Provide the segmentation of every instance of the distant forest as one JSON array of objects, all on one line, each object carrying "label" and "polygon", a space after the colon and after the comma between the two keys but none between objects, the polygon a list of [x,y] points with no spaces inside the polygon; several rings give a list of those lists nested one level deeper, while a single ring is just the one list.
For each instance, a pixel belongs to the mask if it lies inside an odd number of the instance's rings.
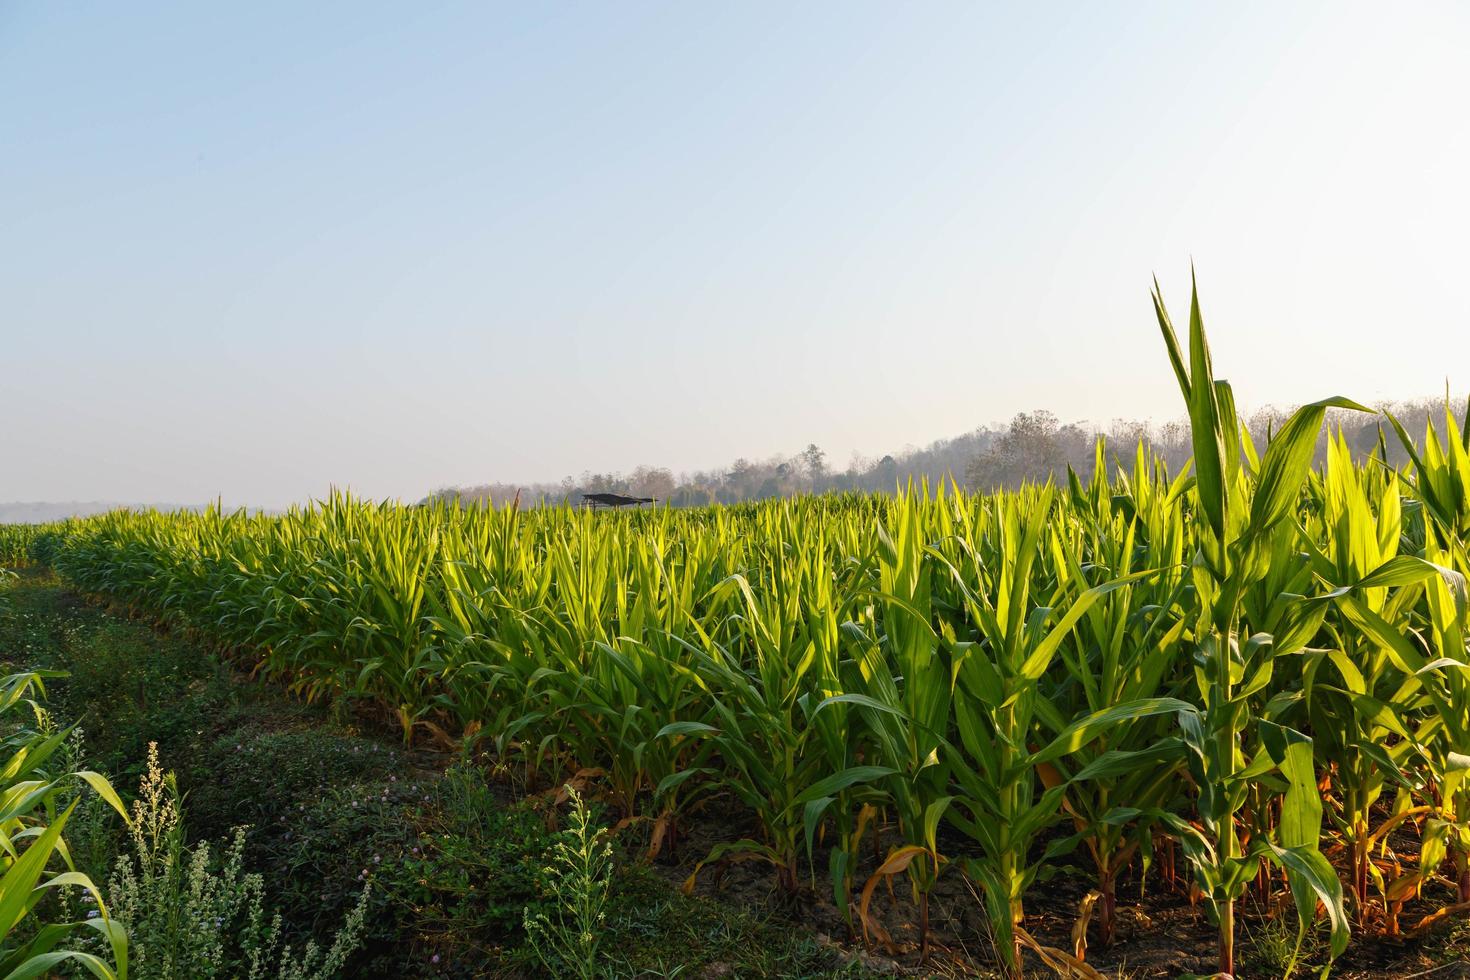
[{"label": "distant forest", "polygon": [[[835,467],[821,448],[813,443],[795,454],[759,460],[740,458],[721,469],[675,473],[668,468],[643,464],[626,473],[585,473],[553,483],[498,483],[437,489],[425,499],[485,500],[506,505],[520,495],[522,506],[576,502],[583,493],[612,492],[652,498],[676,506],[693,506],[767,499],[798,494],[852,491],[891,492],[912,482],[933,487],[954,482],[969,489],[1014,488],[1029,480],[1064,479],[1068,465],[1085,479],[1093,473],[1096,439],[1107,439],[1109,460],[1130,462],[1141,440],[1176,473],[1191,456],[1188,422],[1178,421],[1159,426],[1117,419],[1105,428],[1081,423],[1063,423],[1048,410],[1017,414],[1007,425],[981,427],[962,435],[873,459],[855,455],[844,468]],[[1381,425],[1390,461],[1398,464],[1407,458],[1384,416],[1334,410],[1318,447],[1319,462],[1325,450],[1327,432],[1340,430],[1355,453],[1367,454],[1378,444]],[[1431,421],[1443,433],[1445,400],[1438,398],[1378,405],[1394,414],[1417,440]],[[1252,415],[1246,423],[1256,447],[1264,447],[1269,434],[1290,416],[1292,408],[1265,408]],[[1463,421],[1464,400],[1456,400],[1457,418]]]}]

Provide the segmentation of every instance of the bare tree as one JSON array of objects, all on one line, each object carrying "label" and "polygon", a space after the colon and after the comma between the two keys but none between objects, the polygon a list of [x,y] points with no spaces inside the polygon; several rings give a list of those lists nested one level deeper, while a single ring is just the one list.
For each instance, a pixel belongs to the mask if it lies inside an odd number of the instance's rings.
[{"label": "bare tree", "polygon": [[650,497],[660,500],[667,500],[674,494],[675,482],[671,471],[666,468],[641,465],[635,469],[627,482],[630,490],[636,496]]}]

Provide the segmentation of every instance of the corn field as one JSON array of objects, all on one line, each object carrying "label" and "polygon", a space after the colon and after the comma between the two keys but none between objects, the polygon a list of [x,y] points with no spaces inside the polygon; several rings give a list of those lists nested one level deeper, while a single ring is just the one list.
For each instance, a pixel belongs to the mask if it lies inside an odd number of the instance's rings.
[{"label": "corn field", "polygon": [[[1155,311],[1192,425],[1193,464],[1174,474],[1140,448],[1117,455],[1100,443],[1092,476],[985,496],[926,486],[887,496],[823,496],[724,508],[613,513],[560,508],[377,505],[342,495],[283,514],[118,512],[29,531],[0,527],[0,557],[46,562],[76,587],[201,633],[311,700],[376,704],[408,738],[466,738],[543,785],[591,779],[625,825],[644,825],[652,851],[678,847],[691,815],[718,799],[739,801],[761,832],[703,855],[696,876],[722,860],[760,861],[789,892],[816,882],[869,943],[890,941],[869,907],[877,887],[904,884],[926,943],[930,892],[942,876],[965,876],[982,897],[1003,969],[1016,975],[1027,952],[1079,971],[1083,949],[1042,948],[1027,930],[1027,895],[1066,862],[1093,878],[1097,930],[1112,941],[1126,872],[1178,854],[1219,932],[1219,970],[1235,973],[1236,908],[1250,889],[1281,897],[1302,935],[1321,928],[1335,957],[1355,930],[1403,935],[1470,906],[1470,687],[1465,578],[1470,569],[1470,432],[1451,413],[1417,439],[1386,417],[1383,433],[1411,450],[1400,471],[1329,434],[1325,467],[1312,467],[1329,409],[1360,409],[1342,397],[1306,404],[1261,447],[1243,435],[1229,384],[1215,378],[1196,299],[1182,343],[1157,292]],[[1449,879],[1443,911],[1408,922],[1404,906]],[[870,858],[876,826],[887,828],[877,866]]]}]

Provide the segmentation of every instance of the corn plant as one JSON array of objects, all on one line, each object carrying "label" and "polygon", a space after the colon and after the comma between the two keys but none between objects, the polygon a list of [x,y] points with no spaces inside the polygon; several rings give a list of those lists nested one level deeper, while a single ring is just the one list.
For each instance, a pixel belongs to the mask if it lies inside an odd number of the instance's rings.
[{"label": "corn plant", "polygon": [[0,524],[0,570],[24,567],[32,564],[35,560],[34,551],[43,534],[48,531],[44,525],[16,524]]},{"label": "corn plant", "polygon": [[[781,549],[768,560],[759,592],[742,574],[729,577],[715,590],[700,653],[699,673],[714,709],[708,722],[679,723],[666,728],[663,736],[706,738],[716,747],[727,769],[716,785],[740,799],[757,817],[765,840],[745,839],[716,846],[703,863],[729,856],[771,864],[780,886],[788,896],[798,889],[802,848],[811,855],[816,824],[837,797],[850,801],[857,789],[895,771],[881,766],[858,764],[848,737],[845,708],[828,704],[823,697],[838,688],[838,618],[851,600],[852,580],[834,581],[814,559],[827,551],[820,526],[811,526],[806,550]],[[838,866],[834,886],[840,908],[846,909],[846,868]]]},{"label": "corn plant", "polygon": [[[1071,782],[1103,777],[1137,763],[1114,752],[1080,768],[1066,784],[1044,778],[1045,771],[1087,746],[1115,724],[1189,708],[1185,702],[1154,698],[1112,705],[1065,723],[1040,684],[1075,627],[1100,598],[1152,573],[1146,569],[1089,587],[1072,582],[1052,583],[1046,603],[1033,601],[1034,573],[1052,506],[1052,490],[1043,488],[998,502],[991,535],[967,535],[959,540],[991,541],[989,552],[962,546],[958,562],[943,561],[953,587],[953,608],[958,615],[945,633],[954,653],[959,692],[954,712],[959,744],[950,761],[957,792],[948,819],[978,844],[981,856],[965,861],[966,872],[980,884],[998,951],[1008,972],[1019,975],[1023,895],[1029,884],[1048,869],[1032,856],[1035,838],[1058,818],[1062,797]],[[1041,748],[1031,749],[1039,725],[1054,728],[1055,736]]]},{"label": "corn plant", "polygon": [[[1403,539],[1401,490],[1395,473],[1356,467],[1340,435],[1329,442],[1327,473],[1321,487],[1321,525],[1305,535],[1315,575],[1338,601],[1315,648],[1308,651],[1302,686],[1312,720],[1320,769],[1330,774],[1332,788],[1330,816],[1350,856],[1349,888],[1359,925],[1364,924],[1374,892],[1381,897],[1387,922],[1393,923],[1391,894],[1409,886],[1407,880],[1389,884],[1372,858],[1372,850],[1397,824],[1416,814],[1407,806],[1415,789],[1416,741],[1409,731],[1417,722],[1410,706],[1418,682],[1396,664],[1392,649],[1374,640],[1374,631],[1362,629],[1363,616],[1372,616],[1386,630],[1402,635],[1412,630],[1423,589],[1410,583],[1392,590],[1385,585],[1362,585],[1376,573],[1380,581],[1399,556]],[[1397,791],[1394,813],[1375,827],[1372,813],[1385,790]]]},{"label": "corn plant", "polygon": [[[1058,651],[1065,670],[1051,695],[1058,717],[1051,722],[1054,731],[1063,719],[1101,712],[1114,705],[1178,696],[1182,683],[1180,641],[1186,624],[1185,603],[1189,582],[1184,565],[1185,527],[1175,494],[1182,484],[1171,484],[1164,472],[1152,473],[1142,446],[1138,446],[1132,479],[1119,479],[1120,494],[1115,496],[1107,480],[1103,447],[1100,443],[1092,482],[1085,488],[1073,475],[1071,497],[1078,519],[1071,528],[1053,528],[1051,549],[1059,579],[1086,590],[1089,577],[1126,577],[1144,569],[1154,572],[1100,598],[1077,623],[1073,639]],[[1121,718],[1091,744],[1077,749],[1066,762],[1044,764],[1040,775],[1049,786],[1067,784],[1062,804],[1077,833],[1051,849],[1055,858],[1079,842],[1084,846],[1096,873],[1100,933],[1105,946],[1115,938],[1118,878],[1135,860],[1149,860],[1159,813],[1174,811],[1182,791],[1183,741],[1170,731],[1171,717],[1150,713],[1136,718]],[[1071,780],[1071,772],[1126,760],[1108,779]]]},{"label": "corn plant", "polygon": [[[5,854],[0,860],[0,976],[31,977],[43,975],[71,963],[104,980],[126,980],[128,965],[127,933],[110,915],[99,890],[89,877],[73,868],[62,836],[67,822],[81,801],[77,796],[58,813],[57,808],[71,784],[84,783],[127,819],[126,810],[106,779],[93,771],[80,771],[51,775],[46,768],[73,730],[54,730],[15,722],[12,716],[29,707],[39,720],[47,717],[31,695],[44,696],[44,679],[60,675],[42,672],[11,673],[0,679],[0,715],[8,732],[0,743],[5,758],[0,781],[0,843]],[[35,908],[53,889],[82,888],[97,905],[97,916],[71,922],[43,922]],[[79,948],[59,948],[70,939],[90,931],[100,935],[112,960]],[[65,870],[55,870],[56,858],[65,865]]]},{"label": "corn plant", "polygon": [[[1271,573],[1270,558],[1290,557],[1283,536],[1309,470],[1315,441],[1328,407],[1362,409],[1346,398],[1332,397],[1300,408],[1274,437],[1252,473],[1245,468],[1246,451],[1230,385],[1215,379],[1196,291],[1191,296],[1188,367],[1160,292],[1154,289],[1155,313],[1190,416],[1195,483],[1190,500],[1199,542],[1190,565],[1197,606],[1193,635],[1200,707],[1184,716],[1183,735],[1188,746],[1203,834],[1181,829],[1181,841],[1219,924],[1219,970],[1228,975],[1235,973],[1235,904],[1254,873],[1256,859],[1266,857],[1287,870],[1304,931],[1320,899],[1332,919],[1332,955],[1346,948],[1348,930],[1337,876],[1319,849],[1321,814],[1309,737],[1288,727],[1253,716],[1251,695],[1268,684],[1276,659],[1300,652],[1315,634],[1323,614],[1292,603],[1276,634],[1253,631],[1242,617],[1245,593]],[[1275,770],[1286,782],[1278,842],[1258,838],[1248,853],[1242,850],[1235,821],[1253,782]],[[1242,734],[1253,727],[1262,734],[1261,750],[1247,761],[1241,749]]]}]

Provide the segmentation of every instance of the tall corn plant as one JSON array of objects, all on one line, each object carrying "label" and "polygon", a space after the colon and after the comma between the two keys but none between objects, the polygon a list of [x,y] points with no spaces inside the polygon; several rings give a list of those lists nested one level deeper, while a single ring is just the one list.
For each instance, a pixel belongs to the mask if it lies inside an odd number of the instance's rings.
[{"label": "tall corn plant", "polygon": [[12,524],[0,524],[0,570],[27,566],[33,562],[33,548],[50,529],[50,525]]},{"label": "tall corn plant", "polygon": [[[1057,820],[1063,795],[1075,781],[1110,778],[1139,760],[1111,752],[1074,769],[1067,783],[1044,776],[1118,724],[1188,709],[1188,704],[1163,697],[1109,705],[1074,719],[1063,717],[1042,683],[1076,626],[1102,597],[1154,573],[1145,569],[1092,586],[1046,574],[1040,568],[1048,521],[1054,516],[1052,488],[1045,486],[995,498],[980,505],[989,514],[929,552],[945,573],[946,587],[938,607],[947,611],[941,628],[957,680],[953,718],[959,744],[947,755],[956,792],[947,819],[977,844],[979,855],[964,862],[965,872],[980,885],[998,954],[1008,975],[1019,975],[1024,892],[1047,869],[1045,858],[1034,853],[1038,835]],[[1055,735],[1038,748],[1037,738],[1048,727]]]},{"label": "tall corn plant", "polygon": [[1466,627],[1467,577],[1470,567],[1470,411],[1467,405],[1467,426],[1463,433],[1446,403],[1443,439],[1430,423],[1421,454],[1397,419],[1389,417],[1411,460],[1413,496],[1423,519],[1421,556],[1404,555],[1389,563],[1368,584],[1405,585],[1422,582],[1425,601],[1421,629],[1406,628],[1373,611],[1367,598],[1348,590],[1341,601],[1355,625],[1384,651],[1406,678],[1396,711],[1424,717],[1410,738],[1425,758],[1431,786],[1425,806],[1430,815],[1424,826],[1418,873],[1407,879],[1412,886],[1432,875],[1448,854],[1453,863],[1460,905],[1470,903],[1470,721],[1470,634]]},{"label": "tall corn plant", "polygon": [[1423,453],[1416,452],[1402,425],[1390,415],[1391,422],[1410,456],[1415,478],[1413,488],[1426,515],[1425,556],[1439,574],[1425,577],[1428,603],[1429,633],[1435,658],[1422,669],[1431,678],[1425,689],[1439,726],[1437,775],[1442,812],[1428,829],[1420,863],[1427,868],[1440,847],[1450,847],[1454,857],[1459,903],[1470,903],[1470,776],[1470,689],[1463,664],[1470,663],[1466,617],[1466,581],[1470,574],[1470,399],[1466,405],[1463,426],[1457,423],[1446,400],[1443,439],[1429,424]]},{"label": "tall corn plant", "polygon": [[[714,785],[744,802],[757,817],[764,839],[744,839],[717,845],[689,878],[690,886],[703,865],[722,858],[761,861],[772,865],[780,888],[789,896],[798,889],[802,848],[811,857],[816,828],[834,808],[842,830],[852,801],[877,795],[870,783],[895,772],[892,768],[857,761],[847,707],[823,699],[838,689],[839,623],[854,600],[855,574],[834,576],[828,571],[829,543],[819,515],[807,504],[783,504],[768,512],[770,550],[754,584],[742,574],[731,575],[714,590],[701,633],[699,672],[712,708],[708,721],[677,723],[663,730],[666,737],[708,740],[716,747],[725,768]],[[845,913],[851,865],[851,831],[840,840],[832,863],[834,898]],[[785,542],[799,540],[803,548],[785,547]]]},{"label": "tall corn plant", "polygon": [[929,944],[929,896],[944,863],[937,841],[939,823],[951,803],[949,753],[945,738],[949,723],[953,685],[950,649],[942,647],[936,630],[933,592],[934,566],[926,557],[925,514],[943,513],[943,500],[936,503],[911,487],[873,525],[877,551],[877,582],[866,591],[867,600],[842,627],[853,664],[844,677],[846,693],[832,695],[818,707],[824,711],[843,704],[855,706],[873,753],[872,763],[881,768],[886,810],[895,817],[901,843],[889,850],[865,885],[857,908],[865,931],[876,928],[867,914],[871,897],[879,882],[900,874],[908,875],[919,906],[921,959],[927,959]]},{"label": "tall corn plant", "polygon": [[1440,435],[1433,424],[1427,424],[1422,454],[1418,449],[1399,420],[1390,414],[1389,419],[1410,459],[1414,477],[1412,489],[1424,508],[1431,523],[1437,527],[1445,547],[1457,561],[1464,561],[1470,540],[1470,400],[1467,400],[1463,428],[1456,420],[1447,400],[1444,413],[1444,436]]},{"label": "tall corn plant", "polygon": [[1452,859],[1460,905],[1470,905],[1470,631],[1467,627],[1467,592],[1465,575],[1446,566],[1455,560],[1451,550],[1434,539],[1439,535],[1431,531],[1426,548],[1426,559],[1437,567],[1439,574],[1425,577],[1431,657],[1414,675],[1423,681],[1423,696],[1430,710],[1428,741],[1436,788],[1434,812],[1424,828],[1420,873],[1427,879],[1447,851]]},{"label": "tall corn plant", "polygon": [[[127,820],[127,812],[106,778],[89,770],[50,776],[47,766],[72,730],[49,732],[14,723],[8,716],[27,707],[40,713],[31,695],[44,693],[42,672],[29,672],[0,677],[0,715],[8,732],[0,744],[4,762],[0,770],[0,943],[0,975],[19,978],[47,975],[65,965],[79,966],[101,980],[127,980],[127,936],[122,927],[108,916],[101,894],[90,878],[72,867],[62,834],[80,799],[73,799],[59,814],[56,809],[70,782],[83,781]],[[43,922],[35,907],[54,889],[84,888],[97,903],[99,917],[73,922]],[[112,960],[78,949],[58,948],[75,934],[95,931],[105,942]],[[57,857],[67,870],[55,871]]]},{"label": "tall corn plant", "polygon": [[[1347,946],[1348,930],[1338,877],[1317,846],[1321,833],[1321,800],[1317,793],[1311,739],[1300,732],[1256,716],[1251,696],[1269,683],[1275,660],[1301,651],[1317,632],[1324,607],[1292,602],[1275,635],[1253,631],[1243,616],[1246,593],[1271,575],[1271,558],[1292,560],[1281,539],[1310,469],[1315,443],[1328,407],[1367,410],[1339,396],[1300,407],[1270,442],[1252,474],[1244,465],[1247,452],[1229,383],[1215,378],[1196,291],[1192,287],[1187,364],[1156,282],[1153,297],[1156,317],[1190,417],[1195,486],[1189,501],[1199,543],[1190,563],[1197,611],[1192,638],[1200,709],[1182,716],[1202,833],[1176,825],[1200,886],[1219,923],[1219,972],[1235,974],[1235,907],[1263,857],[1281,866],[1288,876],[1304,932],[1321,900],[1332,922],[1331,949],[1335,957]],[[1254,784],[1275,771],[1284,782],[1278,840],[1257,838],[1243,851],[1236,820]],[[1261,748],[1248,760],[1242,749],[1242,734],[1252,728],[1261,733]]]},{"label": "tall corn plant", "polygon": [[[1340,433],[1329,442],[1326,474],[1319,492],[1321,516],[1309,522],[1303,539],[1311,554],[1314,574],[1336,600],[1315,648],[1308,652],[1301,687],[1313,724],[1320,767],[1331,775],[1330,817],[1349,853],[1349,888],[1359,925],[1365,922],[1374,891],[1380,895],[1390,933],[1396,932],[1395,904],[1418,883],[1413,875],[1387,881],[1371,853],[1396,825],[1425,811],[1410,806],[1421,741],[1413,732],[1418,723],[1421,684],[1394,649],[1374,637],[1391,634],[1397,639],[1414,631],[1422,598],[1422,564],[1400,552],[1404,538],[1400,483],[1396,473],[1381,467],[1365,469],[1356,465]],[[1398,790],[1391,814],[1375,826],[1372,815],[1385,790]]]},{"label": "tall corn plant", "polygon": [[[1085,488],[1073,474],[1071,492],[1073,528],[1053,521],[1050,547],[1059,580],[1085,592],[1091,579],[1128,576],[1148,569],[1156,572],[1100,598],[1077,623],[1073,641],[1063,645],[1059,653],[1064,669],[1051,696],[1061,717],[1050,720],[1054,730],[1076,716],[1100,712],[1115,705],[1176,696],[1187,679],[1181,654],[1189,581],[1183,561],[1186,538],[1183,514],[1177,503],[1183,482],[1170,483],[1165,472],[1154,470],[1142,443],[1137,447],[1132,479],[1119,478],[1116,494],[1106,478],[1105,447],[1099,442],[1092,481]],[[1184,746],[1168,716],[1150,714],[1119,720],[1091,744],[1078,749],[1067,759],[1042,766],[1041,776],[1050,785],[1068,784],[1062,807],[1075,828],[1074,837],[1052,847],[1055,854],[1078,842],[1084,847],[1096,872],[1096,908],[1102,943],[1111,944],[1115,935],[1118,878],[1136,859],[1148,866],[1160,813],[1172,810],[1183,785]],[[1072,780],[1073,773],[1120,759],[1130,763],[1107,778]]]}]

